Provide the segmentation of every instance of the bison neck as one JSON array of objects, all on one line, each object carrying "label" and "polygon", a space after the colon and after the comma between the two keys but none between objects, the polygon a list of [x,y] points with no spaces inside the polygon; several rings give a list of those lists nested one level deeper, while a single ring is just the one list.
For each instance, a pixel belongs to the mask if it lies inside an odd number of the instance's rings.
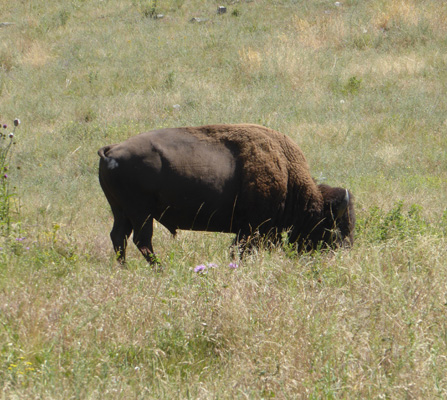
[{"label": "bison neck", "polygon": [[289,240],[291,244],[297,241],[305,241],[312,240],[312,233],[321,223],[324,205],[322,197],[316,186],[311,184],[304,187],[297,187],[292,185],[289,189],[283,212],[280,218],[279,226],[280,230],[289,232]]}]

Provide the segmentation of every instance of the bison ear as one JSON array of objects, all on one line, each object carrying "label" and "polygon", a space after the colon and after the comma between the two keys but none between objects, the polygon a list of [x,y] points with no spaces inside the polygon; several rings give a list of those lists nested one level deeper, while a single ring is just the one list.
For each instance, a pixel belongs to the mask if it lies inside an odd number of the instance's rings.
[{"label": "bison ear", "polygon": [[349,193],[347,189],[345,189],[345,192],[343,200],[340,203],[338,207],[338,210],[336,215],[336,219],[338,219],[342,217],[346,212],[348,208],[350,199]]}]

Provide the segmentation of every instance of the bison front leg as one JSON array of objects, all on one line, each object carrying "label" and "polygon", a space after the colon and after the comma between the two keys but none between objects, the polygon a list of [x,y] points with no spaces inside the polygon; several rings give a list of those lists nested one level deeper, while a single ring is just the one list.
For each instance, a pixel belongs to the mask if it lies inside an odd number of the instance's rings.
[{"label": "bison front leg", "polygon": [[241,259],[243,258],[246,251],[246,250],[250,248],[250,236],[249,232],[239,232],[234,239],[234,240],[231,246],[231,257],[233,260],[237,259]]},{"label": "bison front leg", "polygon": [[266,244],[265,237],[260,234],[259,231],[249,231],[245,232],[239,232],[233,242],[232,245],[231,255],[234,260],[238,256],[241,260],[247,253],[250,254],[256,249]]}]

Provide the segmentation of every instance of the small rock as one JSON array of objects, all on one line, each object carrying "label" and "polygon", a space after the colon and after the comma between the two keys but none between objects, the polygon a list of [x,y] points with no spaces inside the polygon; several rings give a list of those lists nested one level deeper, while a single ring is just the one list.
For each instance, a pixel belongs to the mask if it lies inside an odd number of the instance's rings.
[{"label": "small rock", "polygon": [[203,23],[209,20],[206,18],[193,17],[189,22],[194,23]]},{"label": "small rock", "polygon": [[157,14],[152,18],[157,19],[163,19],[165,17],[164,14]]},{"label": "small rock", "polygon": [[217,10],[217,14],[219,15],[224,14],[227,12],[227,8],[224,6],[219,6]]}]

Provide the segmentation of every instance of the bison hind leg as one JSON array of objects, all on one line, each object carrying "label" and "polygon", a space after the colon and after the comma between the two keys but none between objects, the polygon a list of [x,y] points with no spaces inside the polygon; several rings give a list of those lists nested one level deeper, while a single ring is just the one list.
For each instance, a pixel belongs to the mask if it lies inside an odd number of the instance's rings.
[{"label": "bison hind leg", "polygon": [[159,266],[160,262],[154,251],[152,243],[153,227],[153,219],[150,215],[142,222],[144,223],[134,224],[134,231],[133,240],[135,244],[141,253],[145,258],[151,266]]},{"label": "bison hind leg", "polygon": [[117,258],[118,262],[123,265],[125,264],[125,258],[126,254],[127,242],[129,237],[132,232],[132,226],[131,221],[127,217],[122,210],[119,210],[113,207],[112,211],[114,216],[114,222],[112,230],[110,235]]}]

